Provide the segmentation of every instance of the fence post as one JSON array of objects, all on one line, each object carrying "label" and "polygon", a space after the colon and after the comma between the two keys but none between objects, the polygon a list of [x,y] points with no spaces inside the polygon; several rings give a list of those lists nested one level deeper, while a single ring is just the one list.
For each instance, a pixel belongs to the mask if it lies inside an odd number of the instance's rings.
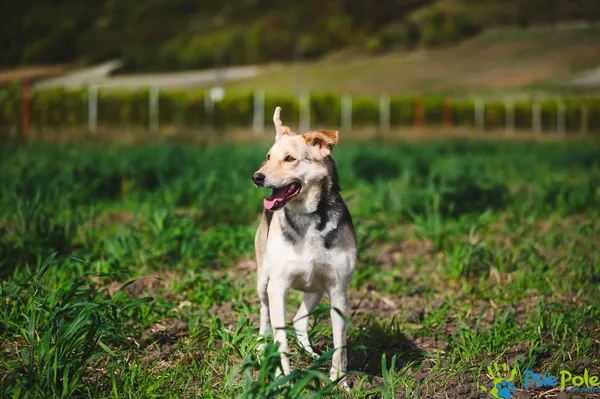
[{"label": "fence post", "polygon": [[386,95],[381,95],[379,103],[379,130],[383,133],[389,132],[390,128],[390,98]]},{"label": "fence post", "polygon": [[418,128],[422,128],[425,124],[425,109],[424,102],[422,99],[418,99],[415,104],[415,126]]},{"label": "fence post", "polygon": [[307,132],[310,128],[310,93],[305,93],[300,96],[299,101],[299,109],[300,113],[299,118],[299,133]]},{"label": "fence post", "polygon": [[158,87],[154,86],[150,88],[149,95],[149,131],[154,132],[158,131],[159,127],[159,91]]},{"label": "fence post", "polygon": [[40,132],[43,132],[47,123],[48,119],[48,105],[46,101],[43,96],[40,96],[40,102],[39,100],[40,108],[40,114],[41,112],[40,119]]},{"label": "fence post", "polygon": [[483,132],[485,129],[485,103],[483,98],[477,97],[474,102],[474,121],[475,126],[478,130]]},{"label": "fence post", "polygon": [[446,128],[450,128],[452,125],[452,103],[450,99],[446,99],[444,100],[443,121],[443,126]]},{"label": "fence post", "polygon": [[556,129],[558,134],[563,135],[566,133],[565,109],[565,106],[563,101],[560,97],[557,101],[557,124]]},{"label": "fence post", "polygon": [[26,140],[29,136],[29,124],[30,120],[29,116],[30,88],[30,82],[24,82],[22,88],[22,135]]},{"label": "fence post", "polygon": [[260,134],[264,132],[264,116],[265,96],[263,91],[258,91],[258,90],[254,92],[253,115],[253,132],[256,134]]},{"label": "fence post", "polygon": [[208,91],[206,91],[204,95],[204,100],[205,122],[205,129],[209,130],[213,130],[214,128],[214,117],[213,119],[214,113],[214,102],[211,100],[210,95]]},{"label": "fence post", "polygon": [[533,133],[537,134],[541,134],[542,129],[541,124],[542,123],[541,118],[541,105],[540,103],[537,99],[533,102],[532,107],[532,127]]},{"label": "fence post", "polygon": [[345,132],[350,132],[352,129],[352,97],[347,95],[343,95],[341,99],[341,130]]},{"label": "fence post", "polygon": [[97,129],[97,109],[98,105],[97,101],[98,97],[98,86],[89,86],[88,89],[88,128],[90,132],[95,133]]},{"label": "fence post", "polygon": [[588,132],[588,108],[586,105],[582,105],[581,108],[580,132],[582,134],[587,134]]},{"label": "fence post", "polygon": [[506,96],[505,101],[505,132],[507,133],[514,134],[514,128],[515,130],[514,122],[515,124],[514,117],[514,103],[512,99]]}]

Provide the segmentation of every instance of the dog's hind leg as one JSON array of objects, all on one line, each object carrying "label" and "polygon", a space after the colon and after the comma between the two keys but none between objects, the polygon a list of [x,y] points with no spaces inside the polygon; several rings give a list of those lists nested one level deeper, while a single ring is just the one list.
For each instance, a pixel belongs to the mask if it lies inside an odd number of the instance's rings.
[{"label": "dog's hind leg", "polygon": [[317,354],[313,350],[310,344],[308,335],[309,315],[316,307],[322,299],[323,293],[321,292],[316,293],[306,292],[305,291],[303,300],[294,318],[294,326],[297,338],[303,348],[313,357],[317,357]]}]

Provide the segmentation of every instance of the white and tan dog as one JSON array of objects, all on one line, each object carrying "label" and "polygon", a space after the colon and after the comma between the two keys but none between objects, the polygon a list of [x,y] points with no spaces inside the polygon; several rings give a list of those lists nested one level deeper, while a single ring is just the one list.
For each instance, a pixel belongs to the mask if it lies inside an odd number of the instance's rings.
[{"label": "white and tan dog", "polygon": [[303,301],[293,321],[297,338],[305,350],[315,356],[308,338],[308,316],[319,303],[325,293],[329,294],[335,351],[330,374],[332,381],[344,377],[347,362],[346,351],[346,326],[345,319],[348,315],[348,289],[354,272],[356,260],[356,236],[350,214],[341,196],[336,165],[330,154],[338,139],[338,131],[315,131],[297,135],[280,121],[280,107],[276,107],[274,115],[276,134],[275,142],[267,155],[267,159],[253,177],[256,187],[272,188],[272,195],[264,199],[264,210],[255,240],[258,269],[258,294],[261,300],[260,323],[261,337],[272,325],[275,341],[279,343],[283,372],[289,374],[288,344],[285,329],[285,306],[289,289],[304,291]]}]

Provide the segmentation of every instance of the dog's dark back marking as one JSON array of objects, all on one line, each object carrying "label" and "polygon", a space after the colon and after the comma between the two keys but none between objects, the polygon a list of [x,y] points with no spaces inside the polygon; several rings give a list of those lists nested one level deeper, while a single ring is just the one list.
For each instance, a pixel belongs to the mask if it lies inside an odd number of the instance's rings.
[{"label": "dog's dark back marking", "polygon": [[317,213],[319,217],[319,221],[317,225],[317,230],[322,231],[330,220],[335,218],[339,216],[342,210],[342,204],[336,199],[341,198],[330,192],[330,195],[322,199],[319,204],[317,208]]},{"label": "dog's dark back marking", "polygon": [[330,156],[328,156],[323,159],[323,162],[328,170],[328,173],[331,179],[332,186],[330,191],[338,193],[342,190],[339,183],[339,177],[335,160]]},{"label": "dog's dark back marking", "polygon": [[325,248],[329,249],[338,245],[340,237],[340,229],[345,225],[349,224],[356,241],[356,236],[351,216],[349,211],[342,198],[340,193],[341,189],[339,182],[339,177],[336,164],[333,157],[329,156],[323,159],[328,170],[331,181],[331,188],[329,192],[323,193],[321,201],[318,206],[317,213],[319,217],[319,221],[316,228],[320,231],[323,231],[330,220],[337,220],[336,228],[328,232],[323,239]]},{"label": "dog's dark back marking", "polygon": [[329,192],[322,192],[321,202],[318,204],[317,213],[320,219],[317,228],[320,232],[323,230],[331,218],[339,215],[343,210],[344,204],[340,194],[341,188],[339,182],[339,177],[335,161],[331,156],[327,156],[323,160],[331,180],[331,187]]},{"label": "dog's dark back marking", "polygon": [[330,249],[338,245],[340,236],[340,229],[342,226],[349,225],[356,241],[356,235],[351,216],[349,211],[343,202],[341,205],[341,211],[336,228],[328,232],[323,239],[325,248]]}]

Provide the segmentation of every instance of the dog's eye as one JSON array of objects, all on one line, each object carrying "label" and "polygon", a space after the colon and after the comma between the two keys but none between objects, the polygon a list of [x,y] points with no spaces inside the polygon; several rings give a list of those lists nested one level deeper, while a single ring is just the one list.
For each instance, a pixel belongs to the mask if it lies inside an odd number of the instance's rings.
[{"label": "dog's eye", "polygon": [[270,154],[267,154],[267,160],[270,160]]},{"label": "dog's eye", "polygon": [[296,160],[296,159],[289,155],[288,154],[285,158],[285,162],[292,162]]}]

